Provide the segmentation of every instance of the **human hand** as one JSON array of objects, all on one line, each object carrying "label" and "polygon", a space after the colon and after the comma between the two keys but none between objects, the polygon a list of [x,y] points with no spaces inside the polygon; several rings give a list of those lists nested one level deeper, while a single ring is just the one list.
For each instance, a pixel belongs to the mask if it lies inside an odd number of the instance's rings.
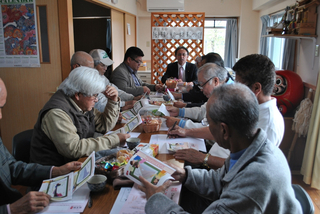
[{"label": "human hand", "polygon": [[72,161],[74,162],[70,162],[63,165],[59,167],[53,167],[52,172],[52,177],[55,177],[67,174],[71,172],[71,171],[75,171],[80,169],[82,163],[77,161]]},{"label": "human hand", "polygon": [[187,130],[176,125],[173,129],[174,130],[169,129],[168,134],[169,138],[170,138],[186,137],[187,136],[186,132]]},{"label": "human hand", "polygon": [[32,192],[30,192],[18,200],[11,204],[10,203],[10,208],[11,214],[20,213],[36,213],[41,211],[46,207],[48,206],[50,198],[51,198],[50,195],[40,192],[30,191]]},{"label": "human hand", "polygon": [[172,92],[171,93],[174,97],[176,100],[182,99],[182,93]]},{"label": "human hand", "polygon": [[173,156],[178,160],[182,160],[187,161],[194,164],[202,164],[206,155],[207,154],[205,154],[194,149],[190,149],[192,148],[188,149],[185,149],[177,150],[175,154]]},{"label": "human hand", "polygon": [[143,86],[144,93],[150,94],[148,93],[150,93],[150,89],[146,86]]},{"label": "human hand", "polygon": [[181,183],[185,182],[186,178],[186,170],[183,168],[177,166],[171,163],[165,163],[167,164],[176,170],[171,176],[177,181],[179,181]]},{"label": "human hand", "polygon": [[167,180],[163,185],[159,186],[158,187],[152,184],[144,178],[141,176],[139,176],[139,179],[143,185],[144,186],[138,185],[138,188],[146,194],[146,196],[147,200],[154,194],[159,192],[164,193],[166,189],[170,186],[172,182],[171,180]]},{"label": "human hand", "polygon": [[164,89],[163,85],[159,84],[156,84],[155,86],[155,90],[159,92],[160,92],[164,91],[163,87]]},{"label": "human hand", "polygon": [[179,101],[175,101],[173,104],[174,107],[181,108],[185,107],[188,105],[186,103]]},{"label": "human hand", "polygon": [[136,96],[132,99],[135,100],[139,100],[144,96],[142,95],[138,95],[140,96]]},{"label": "human hand", "polygon": [[172,106],[166,106],[166,108],[170,114],[170,116],[175,117],[179,115],[179,108]]},{"label": "human hand", "polygon": [[125,110],[132,109],[134,105],[134,102],[135,104],[136,100],[130,100],[132,101],[127,101],[125,102],[125,106],[122,107],[123,112]]},{"label": "human hand", "polygon": [[126,141],[126,139],[130,137],[130,134],[127,134],[119,133],[116,135],[118,135],[120,143],[120,147],[123,147],[125,145]]},{"label": "human hand", "polygon": [[118,101],[118,91],[115,87],[111,86],[107,86],[106,90],[103,93],[107,98],[112,100],[116,102]]},{"label": "human hand", "polygon": [[179,118],[164,116],[162,117],[166,118],[166,124],[168,128],[172,127],[177,120],[177,126],[179,124],[180,120]]}]

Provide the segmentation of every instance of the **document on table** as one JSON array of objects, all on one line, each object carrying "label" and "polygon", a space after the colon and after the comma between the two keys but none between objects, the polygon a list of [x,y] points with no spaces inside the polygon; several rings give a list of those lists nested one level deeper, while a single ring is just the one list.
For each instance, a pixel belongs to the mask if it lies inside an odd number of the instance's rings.
[{"label": "document on table", "polygon": [[71,200],[58,202],[50,202],[48,206],[41,212],[39,213],[51,213],[49,214],[57,213],[61,214],[66,213],[79,213],[83,212],[87,204],[89,197],[89,195],[90,191],[87,185],[83,185],[74,193]]},{"label": "document on table", "polygon": [[[137,184],[133,184],[135,185],[131,188],[121,188],[120,192],[116,200],[110,213],[111,214],[145,214],[144,208],[147,201],[145,195],[145,193],[141,191],[137,188]],[[176,184],[178,185],[172,185],[165,191],[165,195],[178,204],[179,199],[182,185],[180,184]]]},{"label": "document on table", "polygon": [[151,144],[158,144],[159,146],[159,154],[169,154],[169,152],[167,148],[167,144],[168,142],[173,143],[181,143],[188,142],[189,144],[193,144],[196,145],[192,147],[197,148],[198,148],[198,150],[205,152],[207,152],[204,140],[199,138],[179,138],[171,139],[173,138],[167,139],[167,135],[163,134],[154,134],[156,135],[152,135],[149,142]]}]

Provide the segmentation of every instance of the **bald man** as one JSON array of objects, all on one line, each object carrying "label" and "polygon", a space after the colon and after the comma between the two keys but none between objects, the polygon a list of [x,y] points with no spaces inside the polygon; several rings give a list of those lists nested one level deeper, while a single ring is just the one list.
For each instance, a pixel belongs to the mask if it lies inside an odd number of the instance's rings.
[{"label": "bald man", "polygon": [[[16,161],[3,144],[1,137],[0,140],[0,193],[0,213],[29,213],[38,212],[44,209],[49,204],[50,196],[42,192],[36,192],[32,191],[22,197],[19,191],[11,187],[11,185],[15,185],[38,186],[45,179],[49,179],[50,177],[54,177],[69,173],[69,172],[80,169],[81,163],[79,162],[72,162],[60,167],[44,166],[37,164],[28,164],[21,161]],[[7,91],[4,82],[0,78],[0,120],[2,117],[2,110],[6,103]]]}]

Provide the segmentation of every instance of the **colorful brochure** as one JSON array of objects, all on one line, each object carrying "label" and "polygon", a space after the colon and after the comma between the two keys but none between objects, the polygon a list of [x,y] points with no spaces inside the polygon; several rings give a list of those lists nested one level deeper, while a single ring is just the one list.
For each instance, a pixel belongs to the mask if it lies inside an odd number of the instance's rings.
[{"label": "colorful brochure", "polygon": [[175,169],[167,165],[153,157],[148,155],[142,151],[138,151],[136,154],[131,157],[126,166],[124,172],[125,176],[127,177],[136,183],[140,185],[142,185],[142,184],[139,179],[139,176],[141,176],[151,183],[157,186],[161,185],[166,181],[170,179],[174,180],[175,179],[171,176],[175,171]]},{"label": "colorful brochure", "polygon": [[77,190],[84,184],[94,175],[95,165],[95,152],[93,151],[87,159],[82,163],[81,168],[77,171],[61,176],[46,180],[44,180],[39,190],[40,192],[44,192],[50,195],[52,201],[65,201],[71,199],[72,199],[72,194]]}]

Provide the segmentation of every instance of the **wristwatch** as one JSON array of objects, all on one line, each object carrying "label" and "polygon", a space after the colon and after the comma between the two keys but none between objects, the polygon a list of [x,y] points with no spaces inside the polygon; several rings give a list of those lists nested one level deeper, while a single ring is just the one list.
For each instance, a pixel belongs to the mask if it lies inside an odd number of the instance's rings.
[{"label": "wristwatch", "polygon": [[207,161],[208,163],[208,160],[210,155],[211,154],[207,153],[203,161],[203,165],[206,167],[209,167]]}]

